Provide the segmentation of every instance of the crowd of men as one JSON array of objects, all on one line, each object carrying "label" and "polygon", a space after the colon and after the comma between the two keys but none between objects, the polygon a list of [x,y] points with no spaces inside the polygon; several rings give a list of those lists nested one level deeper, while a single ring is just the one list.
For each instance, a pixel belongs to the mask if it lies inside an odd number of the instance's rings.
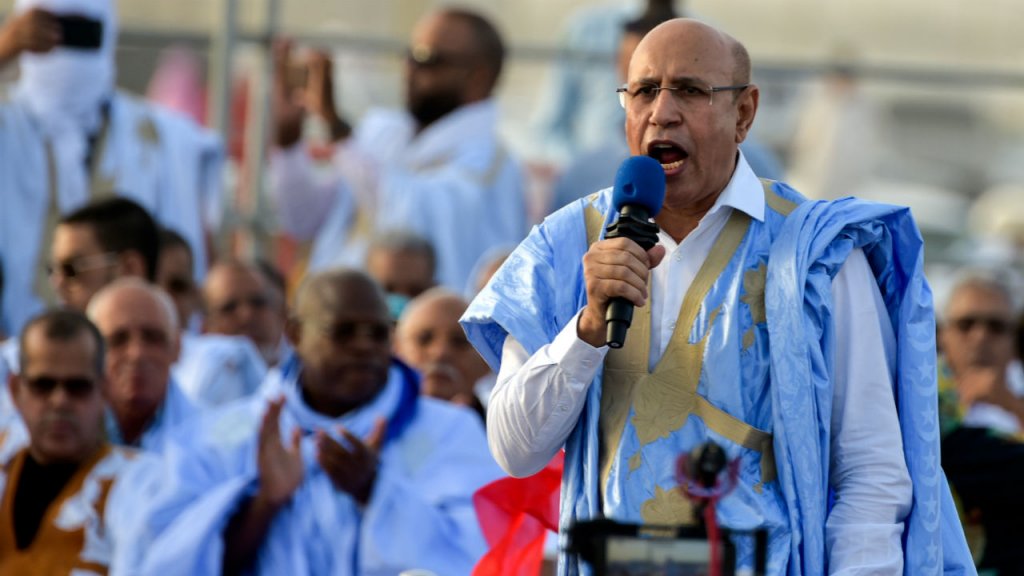
[{"label": "crowd of men", "polygon": [[[975,277],[960,283],[942,317],[937,385],[934,317],[921,266],[921,241],[907,210],[852,200],[815,204],[751,164],[745,146],[760,99],[742,43],[707,24],[659,9],[623,23],[620,94],[626,131],[607,135],[612,150],[598,161],[584,154],[572,170],[594,165],[592,190],[572,188],[559,208],[528,235],[524,172],[497,135],[495,95],[507,49],[493,23],[473,11],[449,7],[430,12],[413,27],[404,66],[405,106],[350,122],[337,112],[329,57],[315,52],[298,84],[289,44],[277,45],[270,189],[282,230],[310,248],[304,276],[296,288],[273,262],[212,254],[222,198],[222,147],[209,130],[114,88],[117,17],[112,1],[21,0],[0,27],[0,66],[18,66],[21,75],[0,107],[0,327],[7,336],[0,352],[0,574],[394,574],[413,569],[468,575],[489,547],[473,501],[478,490],[509,475],[528,477],[565,453],[560,524],[601,516],[628,522],[688,525],[695,521],[673,466],[678,455],[713,440],[737,463],[736,488],[718,505],[722,522],[767,530],[769,574],[975,573],[958,514],[985,529],[983,566],[1014,574],[1024,563],[1015,543],[1024,387],[1015,358],[1013,294],[996,280]],[[658,160],[668,185],[653,249],[603,234],[613,215],[611,166],[632,153]],[[638,306],[626,347],[611,351],[605,343],[605,312],[613,298]],[[329,154],[314,153],[302,138],[302,125],[311,114],[330,127]],[[561,549],[560,574],[587,574],[591,567]],[[739,541],[738,562],[749,567],[755,553]]]}]

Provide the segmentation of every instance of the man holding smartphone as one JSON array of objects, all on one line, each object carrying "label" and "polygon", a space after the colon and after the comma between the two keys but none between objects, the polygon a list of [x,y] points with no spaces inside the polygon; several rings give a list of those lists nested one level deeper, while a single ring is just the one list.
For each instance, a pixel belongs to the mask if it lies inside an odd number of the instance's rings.
[{"label": "man holding smartphone", "polygon": [[17,335],[26,320],[54,301],[44,270],[55,223],[64,215],[94,199],[125,195],[143,206],[164,226],[186,237],[195,254],[195,278],[202,280],[206,269],[206,236],[219,220],[223,150],[219,137],[180,116],[116,90],[115,52],[117,31],[116,6],[112,0],[17,0],[11,15],[0,26],[0,65],[18,59],[19,77],[0,106],[0,183],[5,208],[0,217],[0,256],[9,285],[3,296],[0,330]]}]

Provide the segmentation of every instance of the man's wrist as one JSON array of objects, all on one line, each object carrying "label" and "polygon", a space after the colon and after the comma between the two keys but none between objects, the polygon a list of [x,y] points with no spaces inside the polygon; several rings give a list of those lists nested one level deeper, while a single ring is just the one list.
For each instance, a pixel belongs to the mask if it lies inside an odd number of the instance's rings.
[{"label": "man's wrist", "polygon": [[597,317],[590,307],[586,307],[580,315],[577,324],[577,336],[582,340],[595,348],[600,348],[606,344],[605,336],[606,334],[605,323],[602,319]]}]

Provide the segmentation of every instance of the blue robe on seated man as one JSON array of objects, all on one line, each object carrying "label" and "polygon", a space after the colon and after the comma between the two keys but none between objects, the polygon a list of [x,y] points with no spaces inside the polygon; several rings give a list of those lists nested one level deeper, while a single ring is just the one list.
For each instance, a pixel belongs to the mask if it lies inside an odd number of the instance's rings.
[{"label": "blue robe on seated man", "polygon": [[[161,459],[148,458],[132,469],[117,500],[121,505],[118,512],[135,554],[129,573],[160,575],[220,575],[224,551],[223,532],[241,504],[257,491],[259,479],[257,460],[259,426],[269,399],[283,395],[285,402],[280,421],[281,438],[289,438],[296,427],[302,430],[301,452],[306,464],[304,479],[290,501],[275,517],[248,574],[352,575],[393,575],[407,569],[422,568],[441,574],[468,575],[487,547],[471,500],[475,490],[504,475],[487,450],[485,436],[478,418],[468,410],[418,395],[417,377],[408,367],[394,362],[383,390],[366,405],[335,419],[316,413],[304,402],[297,378],[302,368],[294,355],[272,373],[258,395],[216,410],[174,434]],[[339,425],[361,439],[367,437],[378,418],[387,419],[386,437],[379,456],[378,473],[369,502],[363,507],[346,492],[338,491],[316,460],[315,432],[323,430],[340,441]]]}]

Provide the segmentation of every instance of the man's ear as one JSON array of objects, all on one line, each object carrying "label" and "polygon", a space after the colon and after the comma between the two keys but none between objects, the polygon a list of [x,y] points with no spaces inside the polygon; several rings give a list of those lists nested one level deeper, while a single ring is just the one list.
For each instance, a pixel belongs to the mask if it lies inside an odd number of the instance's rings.
[{"label": "man's ear", "polygon": [[118,254],[118,259],[119,277],[137,277],[147,279],[147,270],[145,258],[138,251],[132,250],[127,250]]},{"label": "man's ear", "polygon": [[742,92],[737,103],[736,144],[742,143],[748,135],[757,111],[759,100],[759,88],[755,85],[751,85]]}]

